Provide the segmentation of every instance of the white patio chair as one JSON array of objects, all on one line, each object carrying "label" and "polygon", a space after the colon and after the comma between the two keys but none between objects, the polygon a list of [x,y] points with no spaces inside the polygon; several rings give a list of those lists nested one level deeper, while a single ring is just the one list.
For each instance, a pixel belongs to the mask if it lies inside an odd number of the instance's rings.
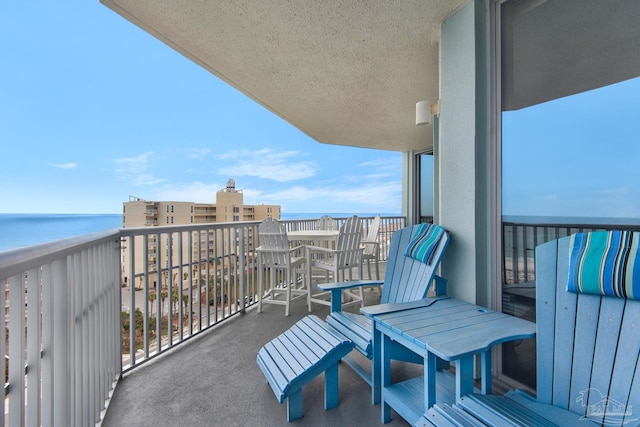
[{"label": "white patio chair", "polygon": [[316,225],[316,229],[321,230],[336,230],[338,229],[336,220],[327,215],[324,215],[317,221]]},{"label": "white patio chair", "polygon": [[[358,278],[362,280],[362,253],[364,249],[360,244],[362,236],[362,221],[356,216],[352,216],[340,227],[338,238],[335,249],[316,246],[307,246],[307,265],[311,286],[313,286],[313,271],[325,273],[324,281],[330,280],[337,282],[341,281],[340,276],[342,272],[342,280],[347,280],[346,274],[348,273],[349,280],[353,280],[353,268],[358,269]],[[345,306],[359,303],[364,306],[362,288],[358,287],[342,293],[351,300],[345,302]],[[329,296],[327,292],[312,293],[310,300],[317,303],[330,306],[330,300],[323,298]]]},{"label": "white patio chair", "polygon": [[374,262],[375,266],[375,274],[376,272],[375,280],[380,280],[379,265],[379,257],[380,245],[378,239],[379,230],[381,218],[378,214],[370,223],[368,233],[365,239],[361,243],[363,246],[363,263],[366,262],[368,275],[368,279],[373,279],[371,272],[371,262]]},{"label": "white patio chair", "polygon": [[[258,313],[262,312],[262,303],[285,305],[285,315],[288,316],[290,311],[290,301],[306,295],[308,308],[311,312],[309,280],[306,280],[306,271],[302,266],[307,262],[303,254],[304,246],[298,246],[291,248],[287,235],[285,226],[269,216],[259,226],[259,241],[260,245],[257,249],[258,261],[258,278],[259,290]],[[268,287],[265,291],[264,274],[265,268],[270,271]]]}]

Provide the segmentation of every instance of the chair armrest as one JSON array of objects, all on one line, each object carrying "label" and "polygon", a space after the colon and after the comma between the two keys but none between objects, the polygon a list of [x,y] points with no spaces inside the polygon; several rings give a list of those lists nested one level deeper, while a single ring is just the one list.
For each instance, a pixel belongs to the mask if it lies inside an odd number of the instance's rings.
[{"label": "chair armrest", "polygon": [[420,300],[401,303],[387,304],[382,304],[364,307],[360,308],[360,312],[367,317],[372,317],[377,315],[407,310],[417,308],[430,306],[439,300],[450,298],[444,295],[444,297],[426,298]]},{"label": "chair armrest", "polygon": [[368,280],[360,280],[356,281],[352,281],[333,283],[323,283],[315,285],[320,289],[324,291],[330,291],[336,289],[342,290],[343,289],[348,289],[361,286],[379,286],[383,285],[384,281]]},{"label": "chair armrest", "polygon": [[322,290],[331,292],[331,312],[340,312],[342,309],[342,290],[356,287],[369,286],[376,286],[383,285],[384,281],[362,280],[354,281],[334,283],[317,284],[317,287]]},{"label": "chair armrest", "polygon": [[301,248],[301,247],[290,248],[276,249],[267,248],[267,249],[259,247],[257,249],[256,247],[256,252],[263,253],[261,252],[270,253],[291,253]]},{"label": "chair armrest", "polygon": [[376,256],[377,257],[379,253],[380,247],[380,243],[376,241],[361,241],[361,245],[363,246],[363,249],[367,249],[368,247],[372,247],[374,251],[372,251]]},{"label": "chair armrest", "polygon": [[320,252],[329,254],[333,254],[337,252],[336,251],[335,249],[320,247],[322,246],[316,246],[306,245],[306,249],[310,252],[308,253],[315,252]]},{"label": "chair armrest", "polygon": [[271,253],[269,252],[276,253],[287,253],[291,251],[289,248],[278,249],[272,248],[274,249],[268,248],[257,247],[256,250],[258,252],[264,252]]}]

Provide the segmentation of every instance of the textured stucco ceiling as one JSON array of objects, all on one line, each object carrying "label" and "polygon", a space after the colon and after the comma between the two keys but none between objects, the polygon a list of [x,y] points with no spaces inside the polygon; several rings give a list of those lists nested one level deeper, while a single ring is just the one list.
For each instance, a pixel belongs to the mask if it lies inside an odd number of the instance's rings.
[{"label": "textured stucco ceiling", "polygon": [[415,103],[420,100],[438,101],[438,45],[440,22],[468,0],[408,0],[366,1],[344,0],[301,0],[279,1],[251,0],[216,1],[198,0],[101,0],[104,4],[295,126],[319,142],[400,151],[425,148],[432,145],[432,126],[415,126]]}]

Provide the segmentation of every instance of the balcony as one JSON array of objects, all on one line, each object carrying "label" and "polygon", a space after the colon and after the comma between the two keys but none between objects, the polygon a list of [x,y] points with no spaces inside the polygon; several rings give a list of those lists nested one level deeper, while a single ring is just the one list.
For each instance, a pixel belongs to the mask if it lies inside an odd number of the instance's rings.
[{"label": "balcony", "polygon": [[[267,305],[261,315],[255,310],[257,279],[255,250],[258,222],[247,222],[124,229],[98,233],[0,253],[0,279],[5,285],[5,292],[0,292],[0,305],[5,306],[6,341],[0,339],[0,351],[9,357],[5,380],[5,424],[14,426],[30,424],[89,425],[103,419],[105,426],[166,424],[275,425],[285,424],[287,406],[278,404],[254,360],[260,347],[307,314],[303,301],[294,302],[291,316],[285,318],[282,307]],[[532,246],[581,229],[639,228],[627,225],[586,224],[576,225],[505,222],[503,228],[505,255],[503,262],[503,310],[524,318],[536,301],[523,295],[523,289],[534,286]],[[297,423],[303,425],[379,425],[379,408],[370,405],[368,386],[350,370],[340,366],[340,407],[330,411],[323,411],[322,377],[311,382],[303,392],[305,418]],[[391,233],[404,225],[404,217],[383,217],[380,231],[381,252],[385,258]],[[393,368],[394,380],[420,375],[421,367],[398,363]],[[504,372],[526,384],[526,364],[521,353],[518,366],[504,366]],[[314,219],[285,222],[289,230],[313,228]],[[368,304],[376,304],[378,294],[368,289],[365,296]],[[313,305],[313,313],[325,318],[328,307]],[[157,256],[151,267],[147,262],[150,248],[157,247]],[[391,425],[405,425],[397,415]],[[509,346],[504,346],[503,357],[508,360]],[[370,218],[365,218],[365,233]]]}]

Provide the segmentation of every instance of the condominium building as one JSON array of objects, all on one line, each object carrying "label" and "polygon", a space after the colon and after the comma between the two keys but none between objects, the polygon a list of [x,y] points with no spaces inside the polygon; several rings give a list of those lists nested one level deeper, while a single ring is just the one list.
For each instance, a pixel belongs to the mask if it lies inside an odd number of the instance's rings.
[{"label": "condominium building", "polygon": [[280,219],[281,209],[280,205],[244,205],[242,190],[236,190],[234,179],[229,179],[225,188],[219,190],[216,194],[216,204],[169,201],[149,201],[133,196],[129,196],[129,201],[123,203],[123,228],[131,227],[194,224],[261,220],[267,217]]},{"label": "condominium building", "polygon": [[[129,201],[123,203],[123,228],[215,223],[224,223],[246,221],[259,221],[267,217],[281,218],[281,206],[264,204],[254,205],[244,205],[243,192],[236,188],[234,179],[228,179],[226,187],[216,192],[216,204],[170,201],[149,201],[136,197],[130,196]],[[147,271],[153,272],[171,269],[178,261],[180,251],[176,243],[178,236],[166,233],[149,235],[146,241],[127,242],[123,245],[122,256],[122,267],[123,283],[127,283],[130,277],[142,276],[145,267],[142,254],[144,245],[148,247]],[[183,243],[181,252],[184,260],[190,255],[201,257],[215,257],[216,252],[221,253],[221,246],[225,241],[237,239],[237,235],[226,235],[223,240],[213,231],[205,236],[193,233],[190,245]],[[135,249],[136,265],[131,269],[129,252],[132,245]],[[252,236],[245,236],[244,239],[252,239]],[[183,242],[188,241],[183,234]]]}]

